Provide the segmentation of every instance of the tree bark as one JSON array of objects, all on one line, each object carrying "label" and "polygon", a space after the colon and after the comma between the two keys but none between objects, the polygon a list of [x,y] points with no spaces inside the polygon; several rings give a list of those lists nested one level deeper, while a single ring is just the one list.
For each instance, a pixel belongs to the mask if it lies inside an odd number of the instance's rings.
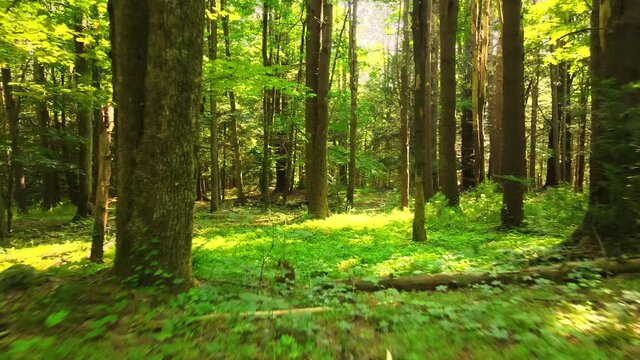
[{"label": "tree bark", "polygon": [[561,180],[560,149],[559,127],[560,121],[560,116],[558,82],[558,74],[557,65],[550,65],[550,76],[552,100],[552,121],[549,132],[549,139],[548,148],[551,153],[547,161],[547,173],[545,187],[553,187],[558,185]]},{"label": "tree bark", "polygon": [[400,208],[405,210],[409,205],[409,189],[410,185],[409,170],[410,163],[409,154],[409,142],[410,138],[409,129],[409,121],[410,89],[408,69],[410,64],[410,44],[411,36],[409,24],[409,11],[410,0],[403,0],[402,27],[403,34],[402,43],[400,78],[401,95],[400,102],[400,203]]},{"label": "tree bark", "polygon": [[316,218],[324,218],[328,216],[327,153],[328,103],[329,69],[330,65],[332,16],[333,7],[328,0],[308,0],[307,7],[307,21],[309,32],[307,43],[306,85],[316,97],[307,98],[305,110],[306,127],[310,142],[307,147],[308,165],[307,177],[308,187],[309,213]]},{"label": "tree bark", "polygon": [[504,16],[503,39],[503,49],[504,53],[503,62],[504,75],[503,104],[503,111],[502,115],[503,123],[502,181],[503,187],[502,224],[505,228],[517,227],[521,226],[524,216],[523,206],[524,178],[526,178],[525,157],[525,123],[523,93],[524,61],[523,36],[521,23],[522,9],[522,0],[513,0],[504,2],[503,6]]},{"label": "tree bark", "polygon": [[194,201],[196,123],[199,109],[203,47],[204,2],[199,0],[185,0],[178,2],[143,2],[117,1],[113,2],[115,58],[117,73],[114,83],[118,112],[118,192],[116,253],[114,267],[116,273],[139,284],[166,283],[173,285],[190,285],[192,281],[191,253]]},{"label": "tree bark", "polygon": [[[220,174],[218,148],[218,124],[217,103],[215,91],[211,90],[209,95],[211,119],[210,130],[210,142],[209,146],[210,154],[211,180],[210,178],[211,186],[210,212],[216,212],[220,207]],[[217,46],[218,42],[217,31],[217,17],[209,20],[209,52],[208,54],[211,61],[217,60]],[[216,9],[216,0],[209,0],[209,11],[214,13]]]},{"label": "tree bark", "polygon": [[358,0],[351,0],[351,11],[349,25],[349,63],[350,77],[349,81],[350,89],[350,112],[349,135],[349,153],[348,176],[347,199],[348,206],[352,208],[354,204],[354,197],[356,174],[357,129],[358,119],[358,113],[357,109],[358,101],[358,83],[359,79],[356,36],[357,32],[357,10]]},{"label": "tree bark", "polygon": [[640,134],[640,110],[640,89],[635,85],[640,79],[640,64],[637,60],[640,52],[637,46],[632,46],[640,36],[640,2],[631,0],[594,0],[592,10],[592,36],[591,40],[592,116],[592,133],[590,167],[590,188],[589,207],[581,227],[573,236],[582,251],[599,250],[607,256],[640,252],[638,237],[640,230],[640,178],[638,174]]},{"label": "tree bark", "polygon": [[472,71],[471,65],[472,59],[472,37],[470,32],[465,40],[462,49],[463,60],[462,71],[462,78],[467,79],[463,84],[461,94],[463,105],[461,111],[461,150],[462,172],[462,189],[467,190],[476,186],[475,164],[473,126],[472,93],[471,83]]},{"label": "tree bark", "polygon": [[108,106],[104,106],[101,111],[99,120],[96,124],[98,125],[97,131],[98,135],[98,140],[96,144],[97,175],[95,197],[95,218],[90,257],[91,261],[100,263],[103,262],[104,250],[104,243],[107,229],[108,221],[109,191],[111,175],[111,155],[110,151],[111,143],[111,135],[112,125],[111,116],[112,109]]},{"label": "tree bark", "polygon": [[[273,89],[267,88],[263,88],[263,121],[262,125],[263,129],[263,148],[260,177],[260,188],[261,198],[265,210],[270,207],[270,196],[269,192],[270,184],[270,174],[271,170],[270,165],[270,128],[273,117],[273,109],[274,93]],[[268,54],[269,38],[269,29],[270,7],[267,1],[263,1],[262,6],[262,56],[263,66],[267,67],[271,66],[271,60]]]},{"label": "tree bark", "polygon": [[578,151],[576,164],[575,187],[576,191],[582,192],[584,187],[585,170],[586,160],[586,134],[587,120],[588,98],[588,86],[585,79],[586,75],[584,73],[581,75],[580,98],[580,107],[579,105],[580,113],[580,131],[578,145]]},{"label": "tree bark", "polygon": [[430,115],[428,104],[429,98],[429,88],[430,80],[427,76],[430,72],[430,64],[428,56],[429,50],[429,20],[431,13],[431,0],[414,0],[412,13],[413,19],[412,25],[413,29],[415,76],[414,99],[414,128],[415,134],[414,138],[415,156],[415,204],[412,237],[413,241],[420,242],[426,241],[425,216],[424,210],[426,193],[425,189],[432,188],[430,163],[431,157],[429,151],[431,133],[428,120]]},{"label": "tree bark", "polygon": [[490,146],[490,175],[492,180],[499,182],[499,177],[501,173],[502,165],[501,161],[502,153],[501,133],[502,131],[502,109],[503,105],[502,101],[503,93],[503,55],[502,44],[503,40],[502,31],[503,23],[502,4],[502,0],[495,0],[498,16],[499,29],[498,32],[498,38],[496,44],[495,66],[494,75],[494,84],[493,103],[491,109]]},{"label": "tree bark", "polygon": [[459,197],[457,181],[456,156],[456,121],[455,117],[456,103],[456,75],[455,71],[456,61],[455,49],[458,24],[459,0],[440,0],[439,8],[440,20],[440,62],[441,68],[440,77],[441,89],[440,93],[441,105],[440,134],[439,148],[440,152],[439,161],[439,171],[441,188],[448,201],[448,206],[457,206],[459,202]]},{"label": "tree bark", "polygon": [[[79,147],[79,156],[78,161],[79,175],[78,200],[77,209],[73,220],[78,220],[86,218],[92,214],[93,210],[92,196],[93,192],[92,167],[93,145],[93,126],[91,116],[91,104],[79,102],[77,107],[76,118],[78,126],[78,134],[82,139],[82,143]],[[76,36],[74,40],[75,48],[75,53],[74,80],[76,89],[80,89],[82,84],[88,84],[90,75],[85,45],[80,39],[84,31],[83,16],[81,13],[76,20],[76,27],[75,25]]]},{"label": "tree bark", "polygon": [[534,76],[531,94],[531,115],[529,157],[528,165],[529,169],[528,176],[529,182],[529,186],[532,190],[536,188],[536,155],[538,110],[539,84],[539,76],[537,70]]}]

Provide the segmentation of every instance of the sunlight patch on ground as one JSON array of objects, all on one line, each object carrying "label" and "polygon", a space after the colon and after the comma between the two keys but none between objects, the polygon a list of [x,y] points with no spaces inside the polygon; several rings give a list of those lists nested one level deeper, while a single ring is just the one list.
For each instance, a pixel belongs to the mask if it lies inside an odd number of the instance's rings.
[{"label": "sunlight patch on ground", "polygon": [[293,225],[290,227],[302,227],[310,229],[323,230],[356,229],[363,229],[367,228],[371,229],[384,227],[394,222],[409,222],[413,217],[412,212],[395,210],[391,212],[373,215],[369,214],[337,214],[323,220],[311,220],[299,225]]}]

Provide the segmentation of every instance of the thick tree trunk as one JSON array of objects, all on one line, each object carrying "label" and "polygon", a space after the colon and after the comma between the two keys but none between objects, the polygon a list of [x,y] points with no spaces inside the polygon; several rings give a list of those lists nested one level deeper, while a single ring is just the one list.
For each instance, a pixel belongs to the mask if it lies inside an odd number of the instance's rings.
[{"label": "thick tree trunk", "polygon": [[20,144],[19,125],[19,112],[18,105],[13,94],[12,76],[11,68],[1,68],[5,109],[9,130],[11,151],[10,164],[12,179],[10,182],[8,208],[9,213],[8,217],[9,229],[11,222],[11,199],[15,199],[21,214],[26,214],[28,211],[24,165],[21,158],[22,148]]},{"label": "thick tree trunk", "polygon": [[[210,178],[211,186],[210,211],[216,212],[220,207],[220,174],[218,148],[218,119],[216,93],[212,90],[209,95],[211,120],[210,129],[210,142],[209,146],[210,154],[211,180]],[[217,31],[217,17],[209,20],[209,51],[208,55],[210,60],[213,61],[217,59],[217,46],[218,42]],[[215,0],[209,0],[209,11],[214,12],[216,5]]]},{"label": "thick tree trunk", "polygon": [[117,73],[114,83],[118,112],[118,192],[116,253],[114,267],[116,273],[142,284],[151,284],[159,281],[176,285],[181,284],[188,285],[192,282],[191,247],[193,226],[196,124],[200,99],[200,83],[202,64],[204,16],[204,2],[199,0],[183,0],[179,2],[142,2],[114,1],[114,38]]},{"label": "thick tree trunk", "polygon": [[409,196],[410,180],[409,168],[410,164],[409,153],[409,142],[410,138],[409,131],[409,121],[410,91],[409,77],[408,70],[410,62],[410,43],[411,37],[409,21],[409,11],[410,0],[403,0],[402,29],[403,33],[401,58],[400,79],[401,96],[400,101],[400,196],[400,208],[405,210],[409,205]]},{"label": "thick tree trunk", "polygon": [[524,181],[526,177],[525,158],[526,147],[525,132],[525,123],[523,93],[524,61],[523,36],[521,23],[522,7],[522,0],[504,1],[503,8],[504,12],[503,45],[504,56],[503,61],[504,77],[503,100],[503,137],[502,180],[503,190],[502,225],[508,228],[521,226],[524,216],[523,205]]},{"label": "thick tree trunk", "polygon": [[[76,119],[78,126],[78,135],[83,141],[79,148],[78,166],[79,170],[78,204],[74,220],[84,219],[88,217],[92,214],[93,210],[92,196],[93,192],[92,168],[93,144],[93,126],[91,116],[91,104],[83,103],[79,103],[76,114]],[[76,24],[75,30],[77,34],[74,40],[75,46],[75,57],[74,80],[76,88],[80,89],[81,85],[89,82],[90,73],[86,53],[85,44],[79,38],[84,31],[83,20],[83,16],[79,14]]]},{"label": "thick tree trunk", "polygon": [[633,85],[640,81],[640,64],[637,60],[640,54],[638,46],[632,46],[640,36],[640,2],[631,0],[594,0],[592,18],[592,36],[591,40],[592,112],[592,133],[590,167],[590,190],[589,207],[581,227],[574,237],[581,249],[586,251],[593,250],[603,252],[607,256],[640,252],[638,237],[640,230],[640,178],[638,174],[640,134],[640,110],[640,89]]},{"label": "thick tree trunk", "polygon": [[357,8],[358,0],[351,0],[351,10],[349,26],[349,62],[350,78],[349,82],[350,88],[350,98],[351,102],[350,112],[349,135],[349,154],[348,175],[347,198],[348,206],[353,207],[354,203],[354,196],[356,177],[356,161],[358,112],[357,110],[358,100],[358,82],[359,80],[356,35],[357,31]]},{"label": "thick tree trunk", "polygon": [[[246,198],[244,192],[243,169],[238,132],[239,128],[237,117],[238,116],[237,111],[234,91],[229,91],[228,94],[230,105],[230,140],[233,153],[233,159],[234,181],[237,192],[236,204],[242,205],[246,203]],[[225,54],[228,60],[231,58],[230,43],[229,16],[227,15],[222,17],[223,32],[225,47]],[[223,12],[226,7],[226,0],[221,0],[221,9]]]},{"label": "thick tree trunk", "polygon": [[98,136],[98,140],[96,144],[97,159],[97,173],[95,197],[95,218],[90,257],[91,261],[100,263],[103,261],[104,249],[103,250],[108,222],[109,191],[111,175],[111,156],[110,149],[111,145],[112,115],[112,109],[108,106],[104,106],[101,111],[100,121],[96,123]]},{"label": "thick tree trunk", "polygon": [[414,138],[415,156],[415,204],[413,224],[413,241],[421,242],[426,241],[425,216],[425,189],[432,189],[431,172],[430,164],[431,156],[429,151],[430,147],[430,137],[431,133],[429,120],[430,114],[428,103],[429,99],[429,88],[430,80],[427,76],[430,72],[430,64],[428,56],[429,50],[429,26],[428,22],[431,14],[431,0],[414,0],[413,7],[413,29],[415,73],[414,102],[414,128],[415,134]]},{"label": "thick tree trunk", "polygon": [[330,67],[332,15],[333,7],[327,0],[308,0],[307,7],[308,11],[307,22],[309,29],[307,44],[306,84],[316,96],[312,98],[308,98],[306,104],[306,125],[310,142],[307,147],[308,157],[307,174],[309,211],[315,218],[325,218],[328,214],[327,153],[328,107],[329,66]]},{"label": "thick tree trunk", "polygon": [[440,183],[443,193],[447,197],[449,206],[457,206],[459,202],[459,196],[457,182],[456,155],[456,121],[455,117],[456,103],[456,78],[455,69],[456,63],[455,48],[458,23],[459,0],[440,0],[440,40],[441,48],[440,59],[441,70],[440,75],[441,89],[440,93],[441,105],[440,134],[439,148],[440,152],[439,161],[439,167]]}]

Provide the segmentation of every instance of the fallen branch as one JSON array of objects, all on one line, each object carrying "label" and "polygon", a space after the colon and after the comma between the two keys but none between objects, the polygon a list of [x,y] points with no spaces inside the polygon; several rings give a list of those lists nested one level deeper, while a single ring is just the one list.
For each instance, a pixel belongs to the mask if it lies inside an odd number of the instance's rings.
[{"label": "fallen branch", "polygon": [[353,291],[374,291],[391,288],[399,290],[436,290],[440,287],[455,288],[461,288],[476,284],[489,283],[497,281],[503,284],[510,284],[531,283],[540,278],[558,282],[567,282],[569,274],[577,270],[587,268],[602,274],[615,275],[619,274],[640,273],[640,258],[628,258],[626,259],[603,259],[581,262],[569,262],[554,266],[536,267],[516,271],[493,273],[487,272],[449,273],[381,278],[375,281],[360,279],[347,279],[334,282],[331,286],[336,284],[349,286]]}]

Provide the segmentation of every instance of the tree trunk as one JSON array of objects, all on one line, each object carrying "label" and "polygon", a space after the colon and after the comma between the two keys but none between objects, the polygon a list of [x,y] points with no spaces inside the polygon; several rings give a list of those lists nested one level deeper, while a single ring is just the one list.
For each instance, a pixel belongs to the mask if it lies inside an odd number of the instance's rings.
[{"label": "tree trunk", "polygon": [[400,204],[400,208],[405,210],[409,205],[409,189],[410,185],[409,170],[410,163],[409,154],[409,142],[410,138],[409,129],[410,86],[408,70],[410,62],[410,44],[411,36],[409,24],[409,8],[410,0],[403,0],[402,27],[403,34],[401,58],[400,79],[401,94],[400,103]]},{"label": "tree trunk", "polygon": [[552,100],[552,121],[549,132],[549,139],[548,148],[551,154],[547,161],[547,175],[545,184],[545,188],[557,186],[561,180],[560,153],[559,128],[560,119],[559,118],[560,114],[558,88],[558,74],[557,65],[550,65],[550,73]]},{"label": "tree trunk", "polygon": [[[51,120],[47,105],[46,100],[38,101],[36,112],[36,116],[38,121],[39,129],[40,146],[45,156],[48,160],[52,160],[53,150],[49,133],[51,124]],[[42,188],[43,210],[50,210],[56,205],[59,200],[57,188],[57,175],[54,167],[48,164],[44,164],[42,171]],[[36,60],[34,60],[34,82],[42,86],[46,86],[46,81],[44,67]]]},{"label": "tree trunk", "polygon": [[470,31],[468,36],[465,40],[462,49],[463,61],[461,78],[466,79],[463,83],[461,94],[463,105],[461,111],[461,151],[462,173],[462,189],[467,190],[476,186],[475,166],[473,121],[472,98],[472,90],[470,80],[472,76],[472,70],[471,66],[472,58],[472,39]]},{"label": "tree trunk", "polygon": [[[262,125],[263,129],[263,150],[261,166],[260,178],[259,182],[260,186],[261,199],[265,210],[269,208],[270,204],[269,188],[270,182],[270,128],[273,117],[273,108],[274,90],[266,87],[263,91],[263,121]],[[271,66],[271,60],[268,54],[268,47],[270,8],[268,2],[263,0],[262,9],[262,54],[263,66],[267,67]]]},{"label": "tree trunk", "polygon": [[9,130],[11,154],[10,164],[12,177],[9,195],[8,209],[9,213],[8,217],[9,229],[11,222],[11,198],[15,199],[19,209],[20,213],[24,214],[28,213],[28,208],[26,192],[26,187],[24,165],[21,158],[22,152],[22,146],[20,145],[19,124],[19,108],[13,94],[12,76],[11,68],[1,68],[5,108]]},{"label": "tree trunk", "polygon": [[580,98],[580,132],[578,146],[577,162],[576,166],[575,187],[576,191],[581,192],[583,191],[584,183],[586,159],[586,133],[587,119],[588,97],[588,86],[585,79],[586,75],[584,73],[581,75]]},{"label": "tree trunk", "polygon": [[503,24],[502,5],[502,0],[495,0],[498,16],[498,24],[499,22],[498,38],[496,44],[495,66],[494,75],[494,84],[493,103],[491,108],[490,145],[490,167],[491,179],[498,182],[502,167],[501,159],[502,155],[502,147],[501,140],[502,134],[503,80],[503,55],[502,44],[503,40],[502,31]]},{"label": "tree trunk", "polygon": [[310,142],[307,147],[309,164],[307,168],[308,198],[309,202],[308,209],[315,218],[325,218],[328,214],[327,155],[328,105],[329,69],[330,65],[332,16],[333,6],[326,0],[308,0],[307,11],[307,21],[309,32],[307,43],[306,85],[316,96],[312,98],[307,98],[305,114],[306,126]]},{"label": "tree trunk", "polygon": [[563,78],[562,82],[563,84],[562,107],[563,113],[561,117],[562,121],[562,161],[562,180],[566,183],[572,185],[572,134],[571,130],[573,114],[572,115],[571,96],[571,92],[573,79],[573,75],[569,73],[569,64],[565,62],[563,68],[562,74]]},{"label": "tree trunk", "polygon": [[114,51],[117,70],[114,86],[118,108],[118,192],[116,253],[114,267],[116,273],[140,284],[153,284],[159,281],[173,285],[190,285],[192,281],[191,253],[194,201],[196,123],[200,101],[200,83],[202,64],[204,16],[204,2],[199,0],[185,0],[178,2],[140,2],[114,1]]},{"label": "tree trunk", "polygon": [[486,84],[486,64],[488,44],[488,19],[490,0],[472,0],[471,5],[472,18],[471,25],[471,30],[473,42],[472,47],[472,105],[474,144],[475,167],[474,171],[476,184],[484,181],[485,174],[484,163],[484,118],[483,120]]},{"label": "tree trunk", "polygon": [[431,133],[429,123],[430,112],[428,108],[430,79],[428,77],[430,66],[428,55],[429,51],[429,20],[431,13],[431,0],[414,0],[413,7],[413,29],[415,73],[414,102],[414,128],[415,134],[414,138],[415,156],[415,203],[412,239],[418,242],[426,241],[425,216],[425,189],[432,188],[430,163],[431,157],[429,151]]},{"label": "tree trunk", "polygon": [[640,178],[638,174],[640,134],[640,110],[640,89],[635,85],[640,79],[640,48],[632,46],[640,36],[640,2],[631,0],[593,0],[591,49],[592,101],[592,126],[590,188],[589,207],[581,227],[574,237],[582,251],[599,250],[607,256],[640,252],[638,237],[640,230]]},{"label": "tree trunk", "polygon": [[350,96],[351,103],[350,112],[349,137],[349,153],[348,176],[347,199],[348,206],[352,208],[354,204],[354,197],[356,174],[357,131],[358,115],[357,107],[358,101],[358,83],[359,79],[356,36],[357,32],[357,8],[358,0],[351,0],[351,13],[349,25],[349,46]]},{"label": "tree trunk", "polygon": [[96,144],[97,159],[97,173],[95,197],[95,218],[90,257],[91,261],[100,263],[103,262],[104,249],[103,248],[107,229],[108,219],[109,193],[111,174],[111,152],[110,154],[112,122],[110,113],[112,110],[108,105],[102,108],[100,119],[96,124],[97,126],[98,140]]},{"label": "tree trunk", "polygon": [[456,103],[456,79],[455,68],[456,62],[455,49],[458,24],[459,0],[440,0],[439,8],[440,20],[440,62],[441,70],[440,75],[441,89],[440,93],[441,105],[440,134],[439,151],[440,149],[439,166],[440,184],[444,194],[447,198],[449,206],[457,206],[459,202],[459,196],[457,184],[456,155],[456,121],[455,117]]},{"label": "tree trunk", "polygon": [[431,142],[430,146],[431,160],[431,166],[432,188],[431,194],[427,194],[427,199],[431,198],[440,188],[439,184],[438,149],[438,106],[439,78],[438,78],[440,50],[439,45],[440,40],[439,25],[439,0],[432,0],[430,23],[430,73],[429,77],[430,81],[430,136]]},{"label": "tree trunk", "polygon": [[525,123],[523,93],[524,61],[523,36],[521,23],[522,7],[522,0],[504,1],[503,7],[504,15],[503,40],[503,49],[504,53],[503,62],[504,75],[503,104],[503,137],[502,182],[504,191],[503,196],[502,219],[502,225],[507,228],[521,226],[524,216],[523,205],[524,181],[526,177],[525,158]]},{"label": "tree trunk", "polygon": [[[78,203],[74,220],[79,220],[89,217],[93,211],[92,197],[93,191],[92,169],[93,143],[93,126],[91,116],[91,104],[83,103],[78,103],[76,118],[78,126],[78,136],[83,139],[79,147],[79,155],[78,162],[79,174],[78,178],[79,182]],[[74,40],[76,57],[75,61],[74,78],[76,89],[80,89],[81,85],[89,83],[90,73],[86,53],[85,44],[79,39],[84,31],[83,16],[81,13],[76,20],[75,30],[77,34]]]},{"label": "tree trunk", "polygon": [[529,159],[528,163],[529,169],[528,176],[530,189],[536,189],[536,154],[537,132],[538,107],[539,85],[539,76],[537,70],[534,76],[531,94],[531,119],[529,153]]},{"label": "tree trunk", "polygon": [[[230,103],[230,135],[231,145],[233,152],[233,158],[234,180],[237,192],[236,204],[241,205],[246,204],[246,198],[244,192],[243,169],[238,132],[239,125],[238,125],[236,104],[234,91],[228,91],[228,95]],[[223,31],[225,47],[225,52],[227,59],[231,59],[229,24],[229,15],[222,16]],[[221,10],[224,11],[226,7],[226,0],[221,0]]]},{"label": "tree trunk", "polygon": [[[211,119],[210,130],[210,146],[211,188],[210,212],[216,212],[220,207],[220,174],[218,150],[218,124],[217,103],[215,91],[211,90],[209,95]],[[217,17],[209,20],[209,58],[212,62],[217,59],[217,46],[218,42],[217,31]],[[209,0],[209,10],[213,13],[216,7],[216,0]]]},{"label": "tree trunk", "polygon": [[[9,168],[8,164],[8,153],[3,149],[0,153],[0,167],[3,171],[0,177],[0,247],[9,247],[8,234],[8,226],[6,216],[6,202],[7,195],[5,192],[5,182],[6,180],[4,174],[8,174],[8,171],[4,171],[6,163],[6,168]],[[4,86],[3,82],[0,82],[0,141],[3,141],[8,138],[8,124],[5,123],[6,115],[3,92],[4,94]],[[12,177],[9,176],[9,182]]]}]

